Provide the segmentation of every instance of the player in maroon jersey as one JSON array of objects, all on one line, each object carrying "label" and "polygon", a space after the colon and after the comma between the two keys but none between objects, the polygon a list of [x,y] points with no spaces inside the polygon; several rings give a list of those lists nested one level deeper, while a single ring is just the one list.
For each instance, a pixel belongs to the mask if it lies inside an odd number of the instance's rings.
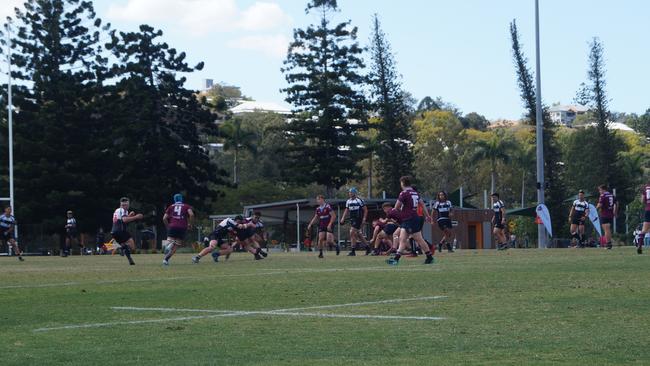
[{"label": "player in maroon jersey", "polygon": [[641,231],[638,235],[637,246],[637,253],[642,255],[642,248],[645,244],[650,245],[650,237],[646,235],[650,232],[650,182],[644,186],[642,190],[642,200],[645,209],[643,225]]},{"label": "player in maroon jersey", "polygon": [[268,253],[262,251],[259,243],[255,240],[256,230],[261,221],[259,221],[259,216],[254,215],[254,216],[243,219],[243,228],[238,227],[234,229],[234,233],[240,246],[252,254],[257,261],[267,257]]},{"label": "player in maroon jersey", "polygon": [[600,219],[605,235],[606,240],[607,242],[606,246],[608,250],[612,250],[612,237],[611,226],[615,217],[616,208],[615,205],[616,203],[615,198],[607,189],[607,185],[600,185],[598,188],[600,195],[598,202],[597,209],[600,214]]},{"label": "player in maroon jersey", "polygon": [[336,246],[336,255],[340,255],[340,250],[338,245],[335,245],[335,242],[333,231],[333,225],[336,219],[336,214],[330,204],[326,203],[324,195],[317,195],[316,200],[319,206],[315,209],[315,214],[308,225],[308,232],[315,222],[319,221],[318,232],[318,242],[319,254],[318,258],[323,258],[323,251],[326,244],[334,245]]},{"label": "player in maroon jersey", "polygon": [[412,178],[408,176],[404,176],[400,178],[400,183],[403,190],[400,194],[398,199],[395,205],[395,209],[401,211],[401,221],[399,239],[399,246],[394,257],[391,258],[386,262],[391,265],[397,265],[404,249],[407,247],[409,236],[413,238],[426,256],[425,264],[432,264],[434,261],[433,254],[427,243],[424,239],[421,232],[424,222],[424,216],[420,216],[420,212],[427,216],[427,221],[432,221],[428,211],[423,209],[424,203],[417,191],[413,189],[411,184]]},{"label": "player in maroon jersey", "polygon": [[383,241],[387,242],[390,250],[398,240],[394,240],[394,236],[399,228],[399,211],[395,210],[391,203],[385,203],[381,206],[386,216],[387,217],[378,219],[375,227],[375,231],[373,234],[373,240],[370,241],[373,245],[373,256],[379,255],[381,252],[380,248]]},{"label": "player in maroon jersey", "polygon": [[169,243],[167,245],[164,249],[165,255],[163,261],[163,265],[167,266],[171,257],[174,255],[178,247],[182,246],[188,229],[191,227],[194,216],[193,210],[191,206],[183,203],[183,197],[180,193],[173,196],[174,203],[167,208],[163,217],[163,221],[167,229],[167,239]]}]

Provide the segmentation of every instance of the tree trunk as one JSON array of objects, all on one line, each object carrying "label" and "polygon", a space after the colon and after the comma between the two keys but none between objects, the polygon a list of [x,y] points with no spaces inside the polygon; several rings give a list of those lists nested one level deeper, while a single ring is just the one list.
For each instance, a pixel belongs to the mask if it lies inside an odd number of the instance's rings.
[{"label": "tree trunk", "polygon": [[237,172],[238,156],[238,150],[239,149],[235,148],[234,155],[233,180],[234,184],[237,184],[238,182]]},{"label": "tree trunk", "polygon": [[525,170],[522,174],[522,180],[521,199],[521,208],[524,208],[525,194],[525,179],[526,173]]},{"label": "tree trunk", "polygon": [[367,198],[370,199],[372,198],[372,190],[373,186],[372,182],[373,168],[373,156],[374,155],[370,154],[369,161],[369,167],[368,186],[368,191]]},{"label": "tree trunk", "polygon": [[495,193],[496,172],[496,167],[493,161],[491,168],[491,190],[490,194]]}]

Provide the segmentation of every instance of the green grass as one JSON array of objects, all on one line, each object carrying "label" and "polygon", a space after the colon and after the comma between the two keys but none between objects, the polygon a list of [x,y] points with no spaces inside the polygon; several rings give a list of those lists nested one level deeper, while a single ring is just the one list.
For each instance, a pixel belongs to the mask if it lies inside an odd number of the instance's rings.
[{"label": "green grass", "polygon": [[[482,251],[467,251],[440,255],[434,266],[422,266],[422,258],[405,258],[398,268],[385,266],[385,257],[337,257],[330,253],[321,261],[312,254],[271,254],[267,260],[255,262],[250,255],[236,254],[228,262],[216,264],[206,257],[200,265],[191,265],[189,255],[175,256],[169,269],[160,267],[161,255],[134,255],[137,266],[128,266],[124,258],[105,256],[63,258],[53,257],[29,257],[23,264],[12,258],[0,258],[0,348],[3,365],[412,365],[633,364],[650,364],[650,351],[646,344],[650,327],[650,257],[636,255],[632,248],[617,248],[612,251],[593,249]],[[116,311],[109,308],[119,306],[222,310],[267,310],[446,295],[443,299],[307,310],[311,313],[444,317],[444,320],[350,319],[263,314],[218,317],[139,324],[116,324],[111,326],[40,331],[35,329],[75,325],[214,315],[209,313]]]}]

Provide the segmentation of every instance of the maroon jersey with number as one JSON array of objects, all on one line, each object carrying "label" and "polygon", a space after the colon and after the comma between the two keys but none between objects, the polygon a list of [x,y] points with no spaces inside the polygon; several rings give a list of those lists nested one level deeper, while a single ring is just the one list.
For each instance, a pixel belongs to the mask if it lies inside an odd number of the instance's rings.
[{"label": "maroon jersey with number", "polygon": [[601,217],[606,218],[614,218],[614,208],[615,198],[611,193],[607,191],[600,195],[599,199],[599,203],[601,207],[601,211],[600,213]]},{"label": "maroon jersey with number", "polygon": [[329,203],[325,203],[325,204],[316,208],[316,214],[319,218],[319,228],[324,229],[326,229],[331,221],[333,209],[332,208]]},{"label": "maroon jersey with number", "polygon": [[644,203],[645,207],[645,211],[650,211],[650,184],[649,184],[644,187],[642,195],[642,200]]},{"label": "maroon jersey with number", "polygon": [[409,187],[400,193],[398,200],[403,204],[401,211],[401,220],[405,221],[418,216],[418,211],[420,198],[419,193],[412,188]]},{"label": "maroon jersey with number", "polygon": [[167,208],[165,213],[169,218],[169,228],[187,229],[188,225],[189,212],[192,208],[188,205],[183,203],[176,203],[171,205]]}]

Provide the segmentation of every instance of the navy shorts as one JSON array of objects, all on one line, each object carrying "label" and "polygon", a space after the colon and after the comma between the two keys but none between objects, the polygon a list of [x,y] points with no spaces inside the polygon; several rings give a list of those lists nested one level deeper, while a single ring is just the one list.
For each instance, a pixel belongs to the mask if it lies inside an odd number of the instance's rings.
[{"label": "navy shorts", "polygon": [[355,228],[355,229],[359,230],[361,229],[362,219],[360,218],[350,218],[350,223],[351,227]]},{"label": "navy shorts", "polygon": [[645,211],[645,215],[644,220],[645,223],[650,223],[650,210],[646,210],[648,211]]},{"label": "navy shorts", "polygon": [[601,224],[607,224],[611,225],[613,222],[613,218],[605,217],[600,217],[600,220]]},{"label": "navy shorts", "polygon": [[386,235],[391,236],[395,233],[394,232],[400,227],[396,224],[392,224],[392,223],[386,225],[383,230]]},{"label": "navy shorts", "polygon": [[501,229],[501,230],[505,229],[505,225],[500,222],[496,224],[495,223],[495,228],[497,229]]},{"label": "navy shorts", "polygon": [[3,230],[1,234],[2,234],[1,236],[2,240],[7,241],[12,239],[15,240],[15,236],[13,231],[10,232],[6,230]]},{"label": "navy shorts", "polygon": [[173,228],[168,228],[167,232],[167,236],[171,238],[182,240],[184,240],[185,237],[187,232],[187,229],[179,228],[175,228],[171,227]]},{"label": "navy shorts", "polygon": [[586,221],[582,220],[582,216],[573,216],[571,220],[571,224],[574,225],[584,226]]},{"label": "navy shorts", "polygon": [[323,225],[320,225],[318,229],[319,234],[320,233],[322,232],[333,233],[333,229],[332,228],[328,228],[327,224]]},{"label": "navy shorts", "polygon": [[403,221],[400,226],[401,228],[406,230],[408,234],[413,234],[417,233],[421,231],[424,223],[424,217],[419,216],[415,216],[411,218]]},{"label": "navy shorts", "polygon": [[440,219],[437,221],[439,229],[444,231],[446,229],[452,229],[453,227],[453,225],[451,219],[447,218],[442,218],[444,219]]},{"label": "navy shorts", "polygon": [[246,240],[254,236],[255,234],[255,229],[251,228],[249,228],[242,230],[238,230],[236,235],[239,240],[242,241]]},{"label": "navy shorts", "polygon": [[127,242],[127,241],[132,238],[131,234],[128,231],[122,230],[118,231],[116,231],[111,233],[113,239],[119,244],[123,244]]}]

